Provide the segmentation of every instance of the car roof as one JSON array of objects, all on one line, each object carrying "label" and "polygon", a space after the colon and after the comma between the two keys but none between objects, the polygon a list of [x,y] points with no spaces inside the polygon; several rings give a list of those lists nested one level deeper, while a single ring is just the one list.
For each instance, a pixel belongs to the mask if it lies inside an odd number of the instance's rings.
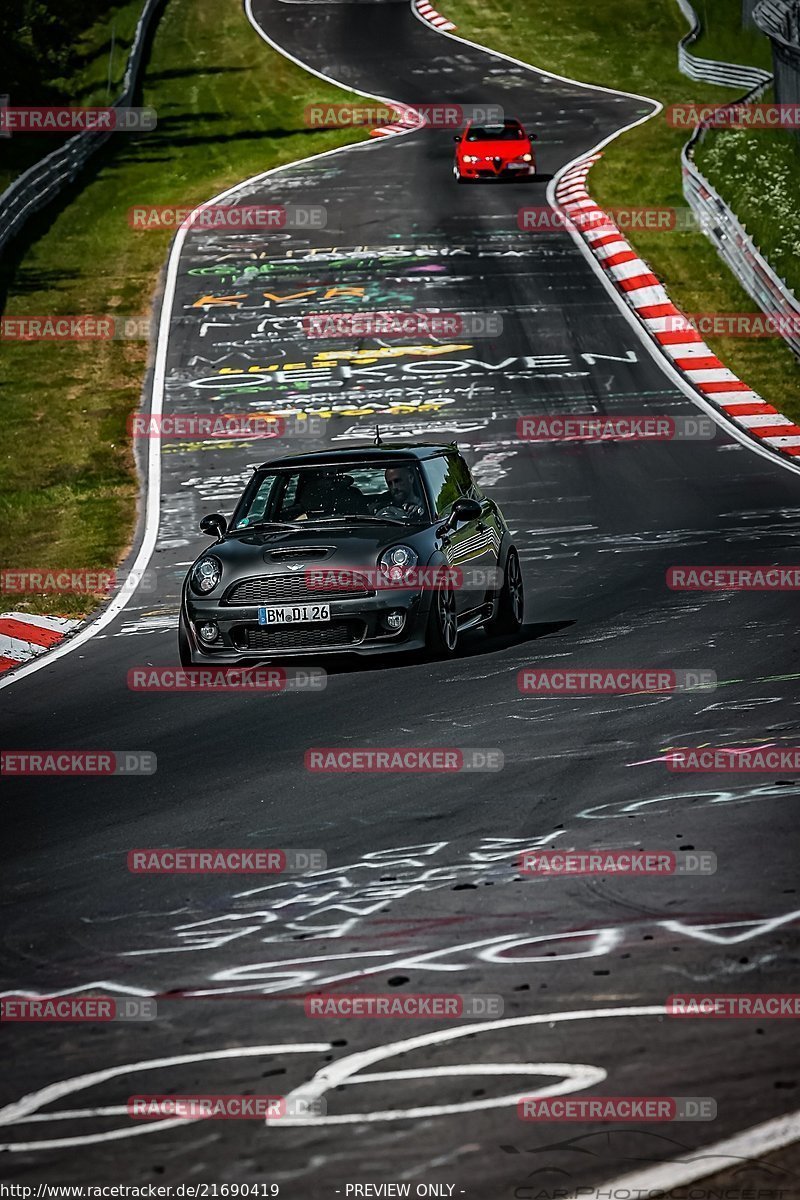
[{"label": "car roof", "polygon": [[448,444],[430,443],[391,443],[383,442],[379,445],[367,443],[358,446],[292,455],[266,461],[258,468],[350,464],[366,461],[379,461],[383,459],[419,461],[459,449],[454,441]]}]

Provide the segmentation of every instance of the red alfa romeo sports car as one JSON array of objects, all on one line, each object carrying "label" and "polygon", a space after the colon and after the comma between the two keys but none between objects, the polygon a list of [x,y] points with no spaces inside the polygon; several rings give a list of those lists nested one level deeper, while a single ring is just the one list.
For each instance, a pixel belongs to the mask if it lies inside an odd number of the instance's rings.
[{"label": "red alfa romeo sports car", "polygon": [[462,135],[457,135],[454,140],[457,144],[453,170],[456,181],[460,183],[482,179],[526,179],[536,175],[536,163],[532,143],[536,138],[536,134],[527,134],[519,121],[515,119],[506,119],[502,124],[478,124],[470,122]]}]

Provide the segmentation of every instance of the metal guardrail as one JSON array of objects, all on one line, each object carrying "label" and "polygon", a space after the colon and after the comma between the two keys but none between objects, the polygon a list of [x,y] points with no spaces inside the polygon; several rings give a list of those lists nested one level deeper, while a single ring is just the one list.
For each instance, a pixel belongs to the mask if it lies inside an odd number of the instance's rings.
[{"label": "metal guardrail", "polygon": [[[745,290],[766,315],[776,318],[776,328],[795,354],[800,358],[800,304],[791,289],[774,271],[748,234],[746,229],[693,161],[696,147],[702,143],[712,125],[710,119],[700,122],[682,151],[683,192],[701,228]],[[756,68],[749,68],[760,76],[745,95],[718,108],[725,109],[758,100],[772,83],[772,76]],[[678,0],[681,9],[694,26],[692,32],[696,38],[699,28],[697,17],[687,0]],[[713,64],[723,69],[729,64]],[[730,76],[730,86],[737,86]]]},{"label": "metal guardrail", "polygon": [[[703,139],[698,135],[705,131],[701,125],[690,143],[683,150],[682,157],[684,194],[705,234],[746,291],[766,315],[775,318],[775,329],[800,359],[800,304],[792,291],[770,266],[738,219],[692,160],[692,150]],[[758,89],[746,98],[756,100],[760,93]]]},{"label": "metal guardrail", "polygon": [[[0,196],[0,251],[19,231],[30,216],[43,207],[69,182],[73,181],[87,162],[112,135],[112,131],[94,131],[86,130],[74,135],[65,144],[38,161],[16,178]],[[164,0],[145,0],[135,33],[123,81],[123,90],[112,106],[116,108],[130,106],[137,90],[148,35],[154,19]]]},{"label": "metal guardrail", "polygon": [[771,82],[772,77],[769,72],[757,67],[729,63],[696,57],[688,49],[699,37],[701,30],[700,22],[689,0],[676,0],[691,29],[678,43],[678,62],[681,72],[694,80],[725,86],[740,87],[744,89],[752,89],[763,83]]}]

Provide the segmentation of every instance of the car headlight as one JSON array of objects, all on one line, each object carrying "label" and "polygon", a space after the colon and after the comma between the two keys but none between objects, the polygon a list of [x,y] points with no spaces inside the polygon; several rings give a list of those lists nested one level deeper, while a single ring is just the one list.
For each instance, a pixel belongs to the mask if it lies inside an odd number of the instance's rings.
[{"label": "car headlight", "polygon": [[522,157],[522,161],[528,162],[532,161],[532,154],[528,153],[526,153],[521,156]]},{"label": "car headlight", "polygon": [[409,576],[418,562],[418,555],[414,549],[405,545],[397,545],[385,551],[379,559],[379,569],[389,582],[395,585],[408,582]]},{"label": "car headlight", "polygon": [[200,560],[192,569],[190,575],[190,583],[193,591],[201,595],[209,594],[220,581],[222,573],[222,564],[216,557],[208,556]]},{"label": "car headlight", "polygon": [[477,163],[479,160],[478,156],[472,155],[464,155],[463,160],[466,163]]}]

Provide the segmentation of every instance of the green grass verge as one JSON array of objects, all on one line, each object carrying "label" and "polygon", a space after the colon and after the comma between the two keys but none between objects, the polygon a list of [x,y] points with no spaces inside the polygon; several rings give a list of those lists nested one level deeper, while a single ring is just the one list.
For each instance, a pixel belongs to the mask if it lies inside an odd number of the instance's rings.
[{"label": "green grass verge", "polygon": [[[800,144],[794,132],[754,130],[711,131],[696,151],[696,163],[736,213],[757,245],[778,275],[800,297]],[[691,50],[701,56],[745,63],[772,70],[772,58],[769,40],[754,29],[743,31],[733,27],[729,17],[718,12],[704,0],[693,0],[703,22],[703,34]]]},{"label": "green grass verge", "polygon": [[[443,12],[456,23],[458,34],[537,65],[583,81],[640,93],[669,103],[727,101],[736,97],[731,89],[696,84],[680,74],[677,65],[677,43],[688,27],[674,0],[615,0],[614,6],[585,4],[584,0],[563,0],[557,5],[520,5],[508,0],[447,0]],[[670,127],[662,113],[611,143],[590,175],[591,193],[603,207],[652,206],[686,207],[681,185],[680,152],[687,133]],[[699,232],[644,230],[629,238],[665,285],[673,301],[686,313],[760,312],[726,268],[707,239]],[[771,403],[796,420],[800,420],[800,367],[783,340],[710,336],[705,339],[726,365]],[[704,0],[710,33],[693,50],[709,58],[724,53],[731,60],[749,61],[755,35],[736,33],[740,6],[727,0]],[[751,186],[754,202],[765,176],[754,176]],[[749,138],[768,138],[776,135],[748,134]],[[734,199],[723,186],[727,200]],[[740,35],[743,49],[737,53]]]},{"label": "green grass verge", "polygon": [[[772,60],[769,40],[756,28],[742,29],[739,19],[740,4],[734,2],[722,3],[718,0],[692,0],[692,4],[700,19],[702,30],[700,37],[689,49],[691,53],[699,57],[726,62],[733,62],[757,66],[772,72]],[[684,23],[684,31],[688,30],[688,23]]]},{"label": "green grass verge", "polygon": [[63,93],[82,105],[100,105],[112,102],[120,92],[136,28],[144,6],[144,0],[129,0],[129,2],[114,8],[102,19],[89,28],[75,45],[82,66],[70,79],[53,81]]},{"label": "green grass verge", "polygon": [[[53,77],[42,82],[48,96],[44,102],[50,105],[102,106],[113,102],[120,92],[131,45],[144,0],[129,0],[129,2],[113,8],[101,19],[96,21],[82,33],[74,48],[75,67],[70,75]],[[0,193],[4,190],[18,175],[65,141],[62,137],[15,135],[1,143],[4,152],[0,164]],[[16,98],[12,94],[10,104],[14,104]]]},{"label": "green grass verge", "polygon": [[[170,0],[157,32],[145,82],[143,102],[158,109],[159,125],[151,134],[117,137],[99,161],[94,175],[29,248],[10,281],[6,315],[147,313],[172,235],[168,232],[133,232],[127,223],[128,208],[138,204],[198,203],[254,173],[365,137],[365,130],[308,130],[303,121],[304,106],[314,101],[338,102],[352,97],[302,71],[264,44],[246,20],[238,0]],[[145,342],[21,343],[3,342],[3,447],[0,456],[0,517],[3,529],[1,567],[113,567],[128,547],[134,524],[138,487],[125,422],[139,402],[147,355]],[[85,597],[3,597],[4,606],[79,615],[94,606]]]},{"label": "green grass verge", "polygon": [[724,197],[777,274],[800,296],[800,160],[796,136],[789,132],[729,130],[709,133],[695,154],[697,164],[716,189]]}]

